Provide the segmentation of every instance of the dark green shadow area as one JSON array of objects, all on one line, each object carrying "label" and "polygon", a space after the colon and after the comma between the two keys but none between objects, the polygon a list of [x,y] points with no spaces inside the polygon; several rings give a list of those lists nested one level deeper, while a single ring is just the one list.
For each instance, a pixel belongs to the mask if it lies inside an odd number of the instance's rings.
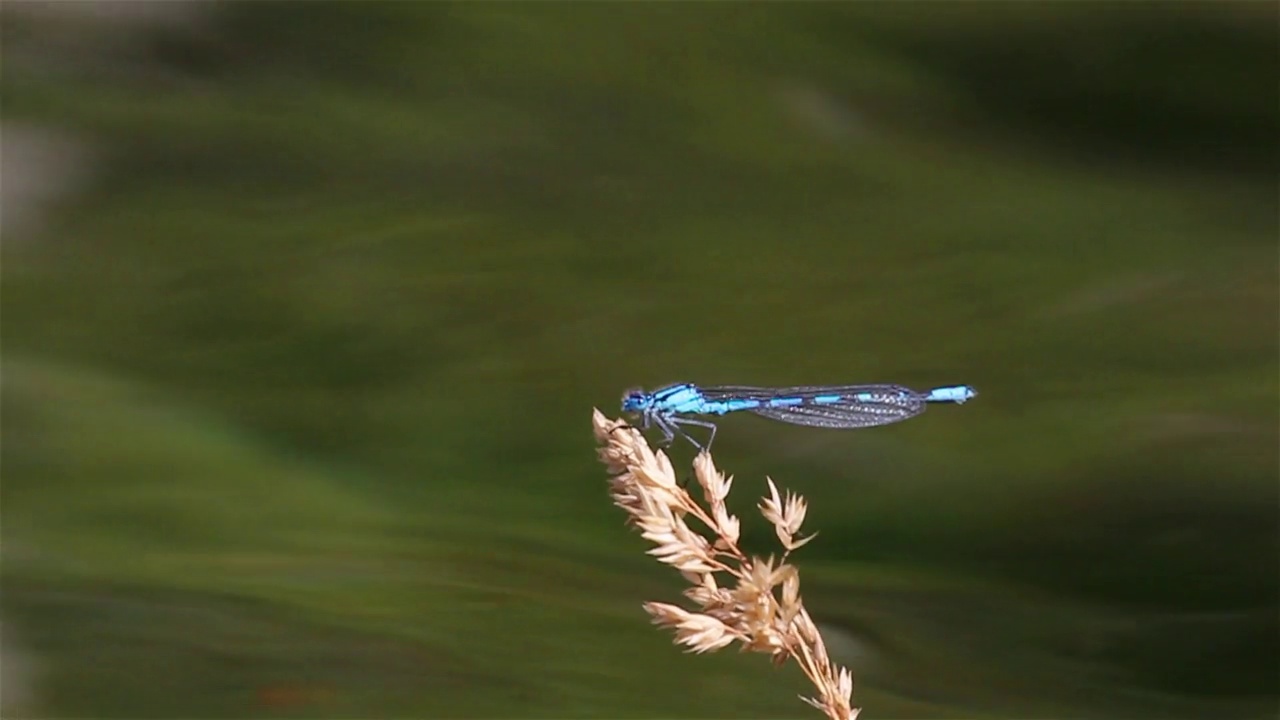
[{"label": "dark green shadow area", "polygon": [[117,51],[67,35],[55,43],[27,16],[5,9],[3,119],[71,131],[100,150],[91,185],[56,208],[38,236],[4,239],[3,617],[41,666],[38,717],[807,717],[801,673],[733,652],[686,657],[646,620],[640,602],[677,599],[680,580],[652,561],[609,502],[589,431],[592,407],[614,414],[622,389],[639,384],[972,383],[981,397],[892,427],[833,433],[732,416],[721,422],[715,458],[732,475],[749,547],[771,551],[771,530],[751,514],[766,475],[807,497],[816,540],[798,555],[807,603],[859,680],[855,701],[872,718],[1263,718],[1280,698],[1279,355],[1275,8],[1260,4],[838,4],[276,3],[226,3],[208,26],[149,31]]}]

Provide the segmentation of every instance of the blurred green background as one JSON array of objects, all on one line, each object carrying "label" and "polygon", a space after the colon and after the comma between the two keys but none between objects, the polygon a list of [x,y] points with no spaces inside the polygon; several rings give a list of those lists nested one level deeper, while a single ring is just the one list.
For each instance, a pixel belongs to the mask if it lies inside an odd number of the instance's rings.
[{"label": "blurred green background", "polygon": [[[3,125],[56,131],[81,143],[80,179],[33,223],[5,231],[3,247],[3,659],[24,716],[99,717],[806,718],[803,676],[754,655],[683,656],[640,610],[642,600],[678,600],[680,578],[651,560],[610,503],[589,426],[593,406],[615,415],[622,389],[684,380],[707,384],[973,383],[982,396],[899,425],[850,433],[796,428],[753,417],[724,419],[715,445],[754,550],[772,551],[770,529],[752,515],[766,475],[809,498],[815,541],[797,555],[808,603],[839,660],[855,669],[863,718],[1274,718],[1280,691],[1277,159],[1277,7],[1270,3],[572,3],[233,3],[199,8],[199,17],[137,25],[117,18],[168,4],[98,3],[84,13],[4,3]],[[17,134],[5,132],[6,186],[52,169],[14,165]]]}]

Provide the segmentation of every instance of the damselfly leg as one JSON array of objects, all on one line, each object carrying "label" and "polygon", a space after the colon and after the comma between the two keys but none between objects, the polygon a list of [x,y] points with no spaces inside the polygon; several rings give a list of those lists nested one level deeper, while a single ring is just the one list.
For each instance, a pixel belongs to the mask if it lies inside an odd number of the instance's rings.
[{"label": "damselfly leg", "polygon": [[[677,433],[693,442],[684,432],[678,430],[671,421],[671,418],[653,414],[652,418],[653,424],[660,429],[663,434],[663,438],[657,443],[660,448],[668,448],[674,440]],[[646,422],[650,417],[646,415]]]},{"label": "damselfly leg", "polygon": [[642,432],[649,428],[649,419],[647,415],[643,416],[643,421],[641,427],[637,427],[628,422],[624,421],[613,427],[611,431],[624,430],[638,430]]},{"label": "damselfly leg", "polygon": [[674,425],[691,425],[706,428],[710,430],[710,434],[705,447],[698,443],[684,431],[680,431],[680,434],[694,444],[699,451],[709,450],[715,438],[717,427],[713,422],[680,417],[671,417],[670,420]]}]

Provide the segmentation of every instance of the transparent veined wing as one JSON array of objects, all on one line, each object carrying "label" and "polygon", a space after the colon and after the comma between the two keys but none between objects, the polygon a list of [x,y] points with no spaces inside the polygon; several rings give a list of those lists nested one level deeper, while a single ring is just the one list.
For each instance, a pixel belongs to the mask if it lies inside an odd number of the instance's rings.
[{"label": "transparent veined wing", "polygon": [[845,386],[806,386],[775,388],[740,386],[720,386],[701,389],[707,400],[756,400],[762,405],[744,410],[777,421],[806,426],[832,428],[862,428],[888,424],[908,419],[922,413],[927,406],[925,396],[901,385],[877,384]]}]

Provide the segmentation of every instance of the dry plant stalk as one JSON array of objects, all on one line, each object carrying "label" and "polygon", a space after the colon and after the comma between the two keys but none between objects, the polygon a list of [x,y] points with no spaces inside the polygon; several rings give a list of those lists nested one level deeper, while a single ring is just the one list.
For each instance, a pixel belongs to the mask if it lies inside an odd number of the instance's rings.
[{"label": "dry plant stalk", "polygon": [[[647,552],[677,569],[691,585],[683,594],[698,607],[696,612],[666,603],[649,602],[642,605],[657,625],[675,630],[675,642],[697,653],[719,650],[737,641],[743,650],[770,654],[776,666],[793,658],[817,689],[817,698],[800,698],[835,720],[854,720],[860,710],[851,707],[853,673],[831,662],[820,634],[800,599],[798,571],[785,562],[790,553],[814,537],[797,538],[807,510],[804,499],[789,492],[782,498],[772,480],[767,478],[770,494],[758,506],[763,516],[772,523],[784,550],[781,560],[748,557],[738,548],[740,521],[728,512],[725,502],[733,481],[717,470],[709,453],[701,452],[694,461],[695,476],[704,493],[705,509],[680,484],[668,456],[652,450],[640,432],[620,420],[609,420],[597,409],[593,415],[594,433],[602,445],[598,454],[611,473],[610,491],[616,505],[629,513],[628,524],[639,529],[643,537],[656,546]],[[707,528],[707,534],[697,532],[686,522],[691,516]],[[716,576],[729,580],[729,586],[722,586]]]}]

